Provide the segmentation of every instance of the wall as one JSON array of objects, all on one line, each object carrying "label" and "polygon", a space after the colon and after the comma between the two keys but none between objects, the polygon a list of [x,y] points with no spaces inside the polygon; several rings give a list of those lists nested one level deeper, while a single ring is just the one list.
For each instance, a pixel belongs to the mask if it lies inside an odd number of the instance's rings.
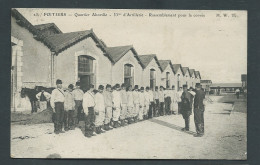
[{"label": "wall", "polygon": [[23,41],[23,54],[22,58],[19,59],[22,65],[21,70],[17,71],[22,73],[22,77],[20,81],[22,82],[22,86],[25,87],[33,88],[36,86],[34,85],[39,85],[50,86],[50,77],[51,53],[49,49],[42,43],[41,42],[34,39],[32,34],[26,29],[18,25],[13,17],[11,17],[11,35],[16,38]]},{"label": "wall", "polygon": [[183,81],[183,85],[187,83],[185,82],[187,82],[188,89],[190,86],[189,84],[190,80],[190,76],[188,70],[184,76]]},{"label": "wall", "polygon": [[195,88],[196,80],[195,78],[195,74],[193,73],[189,81],[189,86]]},{"label": "wall", "polygon": [[161,81],[162,72],[161,71],[158,66],[158,65],[155,60],[154,58],[145,69],[144,68],[142,79],[143,77],[142,82],[143,80],[142,85],[142,86],[147,87],[145,86],[150,86],[150,69],[155,69],[156,71],[156,86],[164,85]]},{"label": "wall", "polygon": [[174,77],[175,89],[177,89],[178,79],[178,73],[180,76],[180,84],[179,82],[180,86],[178,87],[182,87],[184,83],[184,78],[180,68],[179,68],[175,74]]},{"label": "wall", "polygon": [[121,59],[112,66],[112,85],[115,85],[117,83],[121,84],[124,83],[124,65],[127,64],[132,64],[134,68],[134,85],[139,85],[139,87],[142,83],[142,74],[143,70],[141,65],[138,62],[136,58],[135,58],[133,53],[132,50],[129,50]]},{"label": "wall", "polygon": [[70,47],[64,51],[59,54],[58,55],[55,60],[55,78],[63,80],[63,86],[66,87],[70,84],[75,84],[75,82],[79,80],[78,77],[78,56],[83,55],[87,55],[92,57],[96,59],[95,61],[96,69],[96,80],[95,87],[98,87],[100,85],[105,85],[108,83],[112,84],[111,83],[112,78],[111,73],[111,65],[112,65],[110,61],[107,57],[103,55],[103,53],[101,49],[97,47],[95,41],[90,37],[87,38],[75,44],[74,46]]},{"label": "wall", "polygon": [[166,89],[166,73],[169,72],[170,74],[170,87],[171,89],[172,85],[175,85],[176,87],[175,81],[174,74],[169,64],[163,72],[162,71],[161,78],[162,78],[161,81],[162,87],[163,85]]}]

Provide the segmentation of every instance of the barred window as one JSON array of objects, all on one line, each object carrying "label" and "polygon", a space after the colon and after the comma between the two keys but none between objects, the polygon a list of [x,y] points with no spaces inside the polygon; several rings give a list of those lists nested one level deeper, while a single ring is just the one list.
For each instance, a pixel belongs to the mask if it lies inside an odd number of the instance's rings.
[{"label": "barred window", "polygon": [[84,55],[82,55],[78,57],[78,70],[79,74],[88,75],[88,74],[92,74],[93,72],[93,61],[94,59],[92,57]]},{"label": "barred window", "polygon": [[134,81],[134,69],[132,65],[130,64],[125,64],[124,67],[124,85],[125,83],[126,87],[129,87],[131,84],[133,87],[134,83],[133,85]]}]

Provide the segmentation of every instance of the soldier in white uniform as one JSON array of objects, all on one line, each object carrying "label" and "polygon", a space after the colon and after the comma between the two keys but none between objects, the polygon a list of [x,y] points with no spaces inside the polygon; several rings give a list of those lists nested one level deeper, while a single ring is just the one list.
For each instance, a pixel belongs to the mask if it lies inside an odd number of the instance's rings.
[{"label": "soldier in white uniform", "polygon": [[141,121],[143,120],[144,111],[145,101],[144,91],[144,87],[141,87],[139,93],[140,106],[138,119]]},{"label": "soldier in white uniform", "polygon": [[74,90],[73,89],[72,93],[74,97],[75,103],[74,120],[76,126],[78,124],[81,117],[80,115],[83,114],[82,102],[84,93],[80,88],[80,82],[76,82],[76,86]]},{"label": "soldier in white uniform", "polygon": [[63,121],[64,117],[64,106],[65,96],[64,92],[62,88],[62,82],[59,78],[56,82],[57,88],[52,91],[50,102],[52,109],[53,107],[54,115],[54,132],[55,134],[64,133],[62,130]]},{"label": "soldier in white uniform", "polygon": [[94,108],[96,116],[95,121],[96,133],[99,134],[103,132],[101,129],[102,125],[103,126],[105,118],[105,103],[103,94],[104,86],[102,85],[101,84],[98,88],[98,92],[96,93],[94,97],[95,99],[95,106]]},{"label": "soldier in white uniform", "polygon": [[177,114],[178,112],[178,95],[176,89],[175,91],[175,87],[173,84],[171,92],[171,101],[172,99],[171,107],[171,111],[174,113],[172,114]]},{"label": "soldier in white uniform", "polygon": [[94,129],[95,115],[94,109],[95,103],[94,94],[93,89],[94,91],[94,85],[91,84],[88,90],[83,96],[83,100],[82,104],[83,106],[83,110],[85,114],[85,135],[86,137],[90,137],[94,135],[93,133]]},{"label": "soldier in white uniform", "polygon": [[148,119],[148,113],[150,106],[151,103],[150,98],[151,98],[150,95],[149,89],[151,88],[147,87],[146,86],[146,90],[144,92],[144,99],[145,97],[144,103],[145,101],[144,110],[144,119]]},{"label": "soldier in white uniform", "polygon": [[131,124],[134,120],[135,115],[134,111],[135,113],[134,104],[133,95],[132,86],[130,85],[127,89],[127,113],[126,117],[127,115],[128,124]]},{"label": "soldier in white uniform", "polygon": [[105,116],[105,120],[104,122],[105,126],[105,130],[107,131],[112,129],[114,128],[110,127],[110,125],[112,117],[113,111],[112,113],[113,103],[113,99],[111,89],[111,85],[109,84],[106,85],[106,89],[103,93],[105,104],[105,110],[106,108]]},{"label": "soldier in white uniform", "polygon": [[125,120],[127,112],[127,103],[128,103],[127,99],[127,95],[126,88],[124,84],[122,84],[121,87],[121,92],[120,90],[121,98],[121,107],[120,118],[121,126],[125,126],[127,123]]},{"label": "soldier in white uniform", "polygon": [[74,117],[73,119],[75,112],[74,113],[75,109],[75,103],[74,98],[72,92],[72,91],[74,87],[71,83],[68,87],[68,89],[64,92],[65,96],[64,107],[64,130],[66,131],[71,130],[75,128],[74,125],[75,121],[74,123]]},{"label": "soldier in white uniform", "polygon": [[139,113],[140,105],[140,101],[138,89],[138,84],[137,86],[136,84],[133,92],[133,96],[134,108],[134,115],[133,113],[134,118],[134,122],[137,122]]},{"label": "soldier in white uniform", "polygon": [[116,128],[120,126],[118,122],[120,116],[121,106],[121,101],[120,86],[121,85],[117,84],[115,85],[115,89],[112,93],[113,99],[113,116],[114,128]]}]

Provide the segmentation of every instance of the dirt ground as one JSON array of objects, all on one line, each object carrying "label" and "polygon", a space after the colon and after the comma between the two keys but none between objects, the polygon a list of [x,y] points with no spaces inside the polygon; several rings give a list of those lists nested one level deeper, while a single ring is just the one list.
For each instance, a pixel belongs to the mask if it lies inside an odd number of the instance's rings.
[{"label": "dirt ground", "polygon": [[120,128],[114,129],[105,133],[89,138],[84,137],[80,129],[76,129],[56,136],[53,132],[53,124],[49,123],[26,125],[11,124],[11,157],[16,158],[44,158],[48,157],[63,158],[125,158],[136,159],[140,158],[149,159],[235,159],[247,159],[247,113],[234,112],[234,108],[233,104],[227,103],[222,103],[218,101],[224,96],[210,96],[212,103],[207,102],[205,114],[205,136],[199,138],[193,136],[195,129],[193,115],[191,117],[191,132],[181,132],[184,122],[181,115],[175,115],[159,117],[148,120]]}]

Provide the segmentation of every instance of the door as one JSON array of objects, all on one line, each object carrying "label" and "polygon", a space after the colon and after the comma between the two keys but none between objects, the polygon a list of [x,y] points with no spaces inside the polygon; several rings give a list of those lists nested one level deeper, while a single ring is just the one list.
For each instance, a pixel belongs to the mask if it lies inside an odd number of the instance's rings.
[{"label": "door", "polygon": [[80,88],[85,92],[88,90],[90,85],[92,81],[91,82],[92,76],[90,75],[83,75],[85,76],[80,76]]}]

